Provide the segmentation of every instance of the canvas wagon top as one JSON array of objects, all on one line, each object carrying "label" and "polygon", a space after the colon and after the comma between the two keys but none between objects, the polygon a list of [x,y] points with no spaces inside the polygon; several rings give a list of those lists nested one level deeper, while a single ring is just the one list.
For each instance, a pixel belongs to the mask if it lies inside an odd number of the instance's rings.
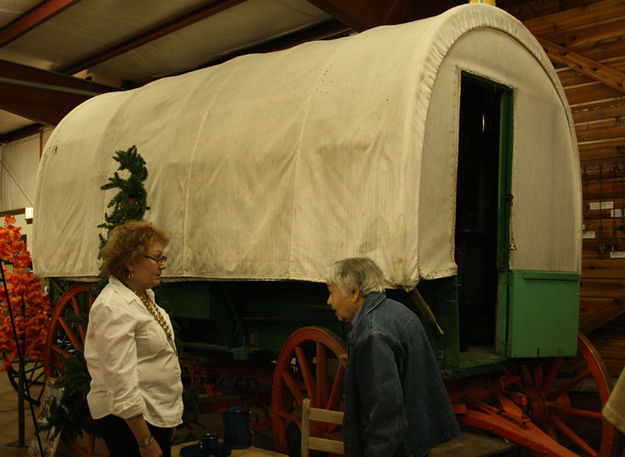
[{"label": "canvas wagon top", "polygon": [[98,275],[98,228],[114,192],[99,190],[116,168],[112,153],[135,145],[147,163],[148,220],[172,233],[164,277],[186,279],[296,280],[323,281],[329,264],[347,256],[369,256],[379,263],[392,287],[412,287],[421,280],[455,275],[454,242],[461,75],[468,72],[513,90],[513,116],[509,268],[513,270],[580,272],[581,263],[581,188],[576,141],[568,105],[555,72],[538,42],[515,18],[494,7],[474,4],[456,7],[439,16],[401,25],[379,27],[339,40],[310,42],[281,52],[243,56],[217,66],[155,81],[136,90],[100,95],[77,107],[60,123],[48,141],[40,164],[35,206],[33,257],[36,274],[47,277],[92,278]]}]

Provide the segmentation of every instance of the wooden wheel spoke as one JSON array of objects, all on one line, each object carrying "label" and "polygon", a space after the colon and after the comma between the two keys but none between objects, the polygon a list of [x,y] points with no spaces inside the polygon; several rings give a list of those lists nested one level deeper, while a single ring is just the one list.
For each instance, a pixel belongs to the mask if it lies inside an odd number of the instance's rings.
[{"label": "wooden wheel spoke", "polygon": [[591,376],[590,370],[585,370],[570,380],[562,386],[548,393],[547,398],[550,399],[554,399],[559,397],[567,393],[570,389],[584,380]]},{"label": "wooden wheel spoke", "polygon": [[556,428],[592,457],[597,457],[597,452],[585,441],[571,429],[557,416],[551,416],[550,419],[555,427]]},{"label": "wooden wheel spoke", "polygon": [[317,341],[316,346],[316,376],[317,382],[316,397],[312,400],[316,403],[312,406],[319,407],[325,404],[328,396],[328,387],[326,349],[324,345]]},{"label": "wooden wheel spoke", "polygon": [[526,365],[522,365],[521,368],[523,381],[528,386],[533,384],[533,380],[530,374],[529,370]]},{"label": "wooden wheel spoke", "polygon": [[78,326],[79,332],[81,339],[83,345],[86,338],[86,328],[84,324],[79,324]]},{"label": "wooden wheel spoke", "polygon": [[296,356],[298,363],[302,376],[306,390],[308,398],[312,399],[316,397],[316,391],[313,377],[312,372],[310,367],[305,353],[303,349],[299,346],[295,348]]},{"label": "wooden wheel spoke", "polygon": [[297,404],[301,407],[304,398],[301,391],[297,385],[296,381],[293,378],[288,371],[282,371],[281,376],[289,390],[293,396]]},{"label": "wooden wheel spoke", "polygon": [[556,406],[550,408],[550,412],[560,415],[574,416],[586,418],[593,419],[601,421],[604,416],[599,412],[576,408],[572,408]]},{"label": "wooden wheel spoke", "polygon": [[299,424],[300,424],[300,419],[289,413],[283,410],[279,410],[278,414],[280,418],[285,420],[295,422]]},{"label": "wooden wheel spoke", "polygon": [[70,341],[74,347],[74,348],[78,349],[82,349],[82,344],[80,340],[79,340],[70,326],[67,322],[63,317],[59,317],[58,322],[61,325]]},{"label": "wooden wheel spoke", "polygon": [[80,316],[82,312],[80,306],[80,305],[75,295],[71,299],[72,307],[76,316]]},{"label": "wooden wheel spoke", "polygon": [[58,354],[64,358],[70,357],[71,355],[69,352],[57,346],[51,346],[52,351]]},{"label": "wooden wheel spoke", "polygon": [[543,392],[548,392],[552,390],[553,384],[559,371],[561,366],[564,359],[563,357],[556,358],[545,379],[543,388]]},{"label": "wooden wheel spoke", "polygon": [[541,389],[543,385],[544,380],[543,379],[543,364],[541,363],[535,367],[534,372],[534,379],[536,388]]},{"label": "wooden wheel spoke", "polygon": [[345,366],[342,364],[340,364],[337,369],[337,370],[329,397],[325,407],[327,409],[338,409],[338,404],[343,391],[343,379],[345,370]]}]

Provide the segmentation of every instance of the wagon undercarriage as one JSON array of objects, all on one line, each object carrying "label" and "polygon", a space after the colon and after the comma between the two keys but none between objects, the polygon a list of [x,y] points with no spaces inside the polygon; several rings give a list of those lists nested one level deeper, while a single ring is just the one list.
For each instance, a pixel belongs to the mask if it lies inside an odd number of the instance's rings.
[{"label": "wagon undercarriage", "polygon": [[[553,457],[572,457],[576,456],[607,457],[611,455],[616,432],[612,424],[605,420],[600,412],[610,393],[609,381],[601,358],[586,337],[580,334],[578,338],[578,356],[541,359],[529,359],[509,364],[502,372],[446,382],[458,420],[462,425],[481,429],[507,439],[539,455]],[[269,397],[258,385],[271,383],[271,422],[276,448],[283,453],[298,445],[291,442],[293,432],[301,427],[301,410],[303,399],[309,397],[314,406],[342,411],[343,379],[347,358],[343,341],[332,331],[318,327],[304,327],[293,332],[284,345],[273,365],[256,366],[224,361],[202,364],[202,357],[183,361],[189,369],[190,382],[200,384],[207,394],[226,381],[234,393],[240,385],[247,396],[232,397],[232,401],[244,401],[267,411]],[[62,359],[83,346],[85,328],[79,317],[87,311],[92,301],[88,285],[75,285],[59,299],[52,321],[46,351],[45,376],[53,376]],[[89,438],[87,446],[80,446],[70,437],[75,455],[93,455],[93,440]],[[340,438],[340,427],[327,427],[317,432],[329,438]],[[228,396],[213,403],[214,408],[228,406]],[[259,427],[269,427],[269,417],[263,417]],[[273,367],[273,380],[268,378]]]}]

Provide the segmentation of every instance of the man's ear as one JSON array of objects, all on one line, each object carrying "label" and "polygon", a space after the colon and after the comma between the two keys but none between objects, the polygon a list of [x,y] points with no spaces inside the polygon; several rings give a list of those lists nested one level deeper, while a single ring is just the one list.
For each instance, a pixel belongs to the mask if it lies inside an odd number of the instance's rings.
[{"label": "man's ear", "polygon": [[353,303],[357,302],[362,296],[359,288],[357,287],[355,287],[353,293],[352,291],[352,296],[351,298]]}]

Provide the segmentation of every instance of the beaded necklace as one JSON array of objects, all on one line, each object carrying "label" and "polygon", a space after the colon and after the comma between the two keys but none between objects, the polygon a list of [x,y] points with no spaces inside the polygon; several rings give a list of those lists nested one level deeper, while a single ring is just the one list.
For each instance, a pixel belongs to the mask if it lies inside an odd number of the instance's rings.
[{"label": "beaded necklace", "polygon": [[140,299],[143,303],[148,311],[155,319],[164,331],[167,337],[169,344],[177,355],[177,352],[174,344],[172,331],[170,327],[165,320],[162,314],[158,310],[153,302],[149,298],[145,293],[145,297],[133,289],[131,289]]}]

